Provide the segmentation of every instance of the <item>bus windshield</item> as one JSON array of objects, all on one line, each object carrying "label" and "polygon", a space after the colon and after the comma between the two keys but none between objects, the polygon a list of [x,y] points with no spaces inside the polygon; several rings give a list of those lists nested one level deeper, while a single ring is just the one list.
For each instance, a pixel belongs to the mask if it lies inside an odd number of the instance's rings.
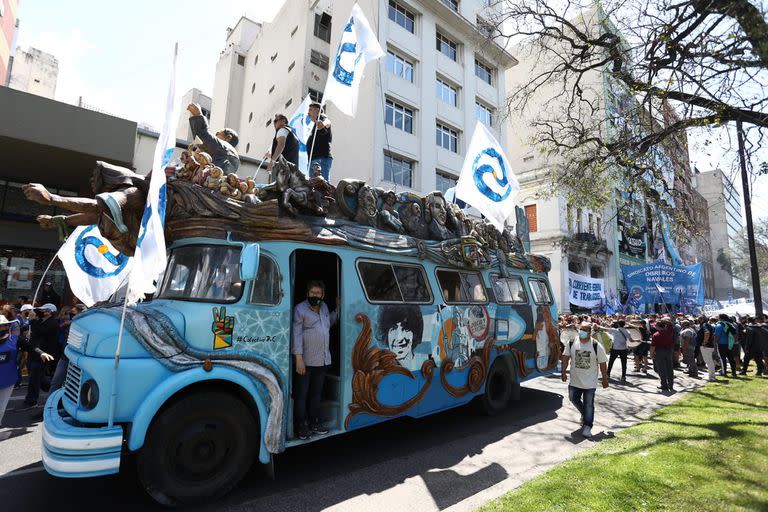
[{"label": "bus windshield", "polygon": [[240,248],[228,246],[184,246],[172,250],[158,298],[225,303],[238,301],[242,295],[243,285],[239,273]]}]

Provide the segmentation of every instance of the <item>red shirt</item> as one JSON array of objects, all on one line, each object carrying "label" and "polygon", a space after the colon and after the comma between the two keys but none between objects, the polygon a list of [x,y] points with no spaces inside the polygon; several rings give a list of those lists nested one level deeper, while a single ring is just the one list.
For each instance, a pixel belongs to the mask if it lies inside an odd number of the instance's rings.
[{"label": "red shirt", "polygon": [[659,330],[652,335],[651,345],[657,348],[672,348],[674,344],[673,339],[673,329],[669,328],[663,330]]}]

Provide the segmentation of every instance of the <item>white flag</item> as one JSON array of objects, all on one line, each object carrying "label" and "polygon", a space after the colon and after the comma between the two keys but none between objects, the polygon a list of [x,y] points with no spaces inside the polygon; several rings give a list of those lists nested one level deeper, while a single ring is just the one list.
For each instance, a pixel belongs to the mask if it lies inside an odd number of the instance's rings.
[{"label": "white flag", "polygon": [[155,293],[155,282],[166,268],[166,250],[164,230],[167,195],[165,168],[169,162],[176,145],[177,103],[175,85],[178,44],[175,45],[170,82],[167,96],[165,120],[155,150],[145,209],[138,236],[129,283],[127,298],[128,304],[134,304],[143,298],[145,294]]},{"label": "white flag", "polygon": [[456,197],[477,209],[491,221],[496,228],[502,231],[506,221],[514,212],[515,207],[514,198],[519,190],[520,186],[500,145],[491,132],[482,123],[478,121],[475,128],[456,187]]},{"label": "white flag", "polygon": [[311,175],[308,171],[308,153],[309,149],[306,144],[311,132],[312,122],[309,116],[309,106],[312,101],[309,95],[307,95],[289,121],[289,126],[299,141],[299,169],[306,174]]},{"label": "white flag", "polygon": [[324,103],[330,101],[340,110],[347,115],[354,117],[357,107],[358,94],[364,68],[369,61],[377,59],[385,55],[376,36],[358,4],[354,3],[350,18],[342,35],[332,67],[327,80],[324,93]]},{"label": "white flag", "polygon": [[97,302],[106,300],[124,284],[128,277],[130,270],[132,259],[116,250],[108,240],[102,236],[96,225],[77,227],[57,253],[64,266],[73,294],[81,300],[86,306],[91,307]]}]

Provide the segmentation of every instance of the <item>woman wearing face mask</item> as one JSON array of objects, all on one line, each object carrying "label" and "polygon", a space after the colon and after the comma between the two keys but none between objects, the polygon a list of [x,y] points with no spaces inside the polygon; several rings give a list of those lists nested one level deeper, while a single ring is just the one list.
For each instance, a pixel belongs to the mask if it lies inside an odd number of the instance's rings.
[{"label": "woman wearing face mask", "polygon": [[602,344],[592,338],[592,326],[590,322],[584,321],[579,326],[579,337],[567,343],[564,349],[562,364],[562,381],[567,383],[568,377],[567,370],[571,359],[573,359],[573,366],[570,373],[571,381],[568,388],[569,394],[569,399],[582,415],[582,436],[591,438],[594,415],[594,398],[598,382],[598,367],[602,376],[602,387],[607,389],[608,385],[607,363],[608,357]]}]

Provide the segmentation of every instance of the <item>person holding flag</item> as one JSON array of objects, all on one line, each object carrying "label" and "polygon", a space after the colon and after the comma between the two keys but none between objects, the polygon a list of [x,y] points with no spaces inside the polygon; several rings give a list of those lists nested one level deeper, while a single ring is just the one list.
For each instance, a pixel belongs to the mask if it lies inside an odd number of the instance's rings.
[{"label": "person holding flag", "polygon": [[309,149],[310,169],[314,169],[317,163],[320,167],[323,178],[327,181],[330,181],[330,173],[333,160],[331,152],[332,135],[331,122],[326,115],[321,112],[321,103],[313,102],[309,104],[308,114],[312,124],[312,129],[307,140],[306,145]]}]

